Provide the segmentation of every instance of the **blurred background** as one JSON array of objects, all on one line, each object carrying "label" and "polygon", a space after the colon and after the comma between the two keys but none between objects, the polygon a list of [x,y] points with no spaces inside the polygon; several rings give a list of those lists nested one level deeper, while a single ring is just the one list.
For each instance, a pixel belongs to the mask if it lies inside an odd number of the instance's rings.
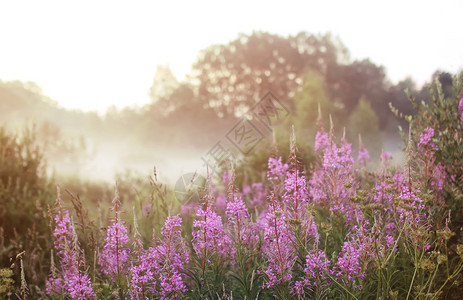
[{"label": "blurred background", "polygon": [[[389,103],[405,114],[415,113],[405,91],[420,101],[429,101],[428,83],[439,80],[445,93],[451,93],[453,76],[463,70],[463,35],[461,31],[462,2],[457,0],[433,1],[284,1],[237,1],[220,3],[216,1],[167,2],[147,1],[66,1],[0,1],[0,127],[21,137],[30,136],[31,142],[40,148],[42,171],[59,183],[91,181],[113,184],[116,178],[152,174],[155,166],[158,178],[171,185],[183,174],[196,171],[205,173],[206,165],[203,159],[262,97],[271,91],[289,113],[275,128],[277,140],[284,146],[289,137],[290,127],[294,123],[303,154],[309,156],[317,126],[318,104],[321,108],[325,128],[329,127],[330,114],[339,137],[343,132],[356,149],[359,133],[374,162],[382,151],[398,152],[401,144],[397,126],[407,126],[390,112]],[[271,135],[266,137],[244,157],[263,165],[268,154]]]}]

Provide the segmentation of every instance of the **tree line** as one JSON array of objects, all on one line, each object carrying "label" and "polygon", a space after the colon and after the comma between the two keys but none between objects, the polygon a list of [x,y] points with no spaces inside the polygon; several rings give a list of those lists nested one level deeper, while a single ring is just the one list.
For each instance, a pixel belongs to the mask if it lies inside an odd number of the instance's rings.
[{"label": "tree line", "polygon": [[[111,109],[103,116],[90,112],[69,111],[61,108],[41,92],[39,87],[31,83],[12,82],[0,82],[0,118],[6,123],[32,116],[39,122],[46,121],[58,130],[74,132],[85,127],[85,134],[95,138],[118,139],[122,136],[146,143],[186,143],[199,146],[211,141],[228,130],[233,123],[270,90],[291,112],[291,122],[305,128],[312,126],[319,103],[323,112],[332,115],[340,128],[345,127],[351,128],[352,134],[367,130],[363,135],[377,135],[370,131],[397,132],[398,121],[389,110],[389,103],[405,114],[413,114],[414,110],[407,98],[406,91],[420,101],[429,101],[430,95],[427,87],[418,87],[410,77],[394,84],[387,78],[385,68],[377,65],[368,59],[351,60],[348,48],[338,39],[330,34],[314,34],[303,32],[294,35],[284,36],[263,32],[254,32],[250,34],[241,34],[235,39],[226,44],[213,45],[201,51],[186,79],[181,81],[177,80],[168,66],[159,66],[156,70],[153,83],[148,92],[152,102],[140,108]],[[452,89],[452,74],[436,70],[429,82],[439,80],[445,93],[450,94]],[[366,120],[359,120],[358,116],[367,116]]]}]

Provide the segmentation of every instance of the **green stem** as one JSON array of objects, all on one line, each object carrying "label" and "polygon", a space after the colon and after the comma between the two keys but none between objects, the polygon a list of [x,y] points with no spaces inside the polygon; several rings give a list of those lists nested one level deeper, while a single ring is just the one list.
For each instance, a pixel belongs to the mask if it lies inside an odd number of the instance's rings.
[{"label": "green stem", "polygon": [[399,236],[398,236],[392,249],[391,252],[384,263],[384,266],[386,266],[389,260],[392,256],[394,252],[395,247],[396,248],[400,238],[405,228],[405,224],[406,226],[405,222],[399,234]]},{"label": "green stem", "polygon": [[413,274],[412,281],[411,281],[409,289],[407,295],[406,300],[408,300],[410,295],[411,291],[413,285],[417,270],[416,266],[415,265],[415,269]]},{"label": "green stem", "polygon": [[439,293],[452,278],[453,280],[453,277],[457,276],[462,269],[463,265],[463,261],[460,261],[460,262],[459,266],[455,269],[454,273],[446,279],[446,280],[439,289],[435,292],[433,297],[432,300],[437,298],[436,297],[440,294]]},{"label": "green stem", "polygon": [[378,275],[380,275],[378,279],[377,290],[376,300],[377,299],[379,299],[379,293],[381,285],[381,280],[382,276],[381,272],[382,274],[381,267],[379,270],[380,274]]},{"label": "green stem", "polygon": [[439,266],[436,266],[436,267],[431,278],[427,281],[426,285],[428,285],[427,295],[428,294],[429,294],[433,282],[436,274],[438,270]]},{"label": "green stem", "polygon": [[342,285],[335,280],[329,273],[326,273],[327,276],[340,287],[351,296],[355,299],[358,300],[358,298]]}]

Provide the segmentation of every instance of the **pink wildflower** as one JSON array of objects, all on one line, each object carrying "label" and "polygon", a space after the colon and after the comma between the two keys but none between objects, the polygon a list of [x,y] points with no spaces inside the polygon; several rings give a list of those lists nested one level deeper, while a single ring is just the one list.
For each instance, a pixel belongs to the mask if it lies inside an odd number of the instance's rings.
[{"label": "pink wildflower", "polygon": [[273,157],[269,157],[268,164],[267,178],[272,181],[273,180],[278,180],[279,178],[284,177],[289,167],[286,163],[284,165],[282,162],[282,158],[280,157],[277,159]]},{"label": "pink wildflower", "polygon": [[273,204],[266,216],[267,223],[265,223],[263,253],[267,261],[267,265],[263,269],[266,279],[263,288],[269,288],[290,281],[292,277],[292,267],[297,257],[291,245],[292,238],[292,233],[279,206],[275,204],[274,208]]},{"label": "pink wildflower", "polygon": [[58,261],[60,265],[59,269],[52,264],[51,269],[51,273],[47,281],[46,286],[47,294],[51,294],[55,293],[68,296],[72,299],[84,299],[95,298],[96,296],[91,286],[91,282],[85,270],[85,260],[79,245],[76,232],[69,216],[69,212],[61,206],[60,192],[58,188],[57,206],[58,206],[55,218],[56,225],[53,234],[56,240],[54,244],[57,251]]},{"label": "pink wildflower", "polygon": [[205,254],[207,255],[215,253],[224,256],[228,256],[230,240],[224,230],[221,217],[219,216],[209,206],[204,209],[198,209],[196,212],[197,217],[201,219],[193,221],[193,227],[198,229],[192,233],[193,237],[192,241],[193,245],[193,248],[198,256],[201,257]]},{"label": "pink wildflower", "polygon": [[114,281],[121,275],[128,273],[129,257],[130,250],[126,246],[129,240],[126,227],[124,226],[125,222],[120,222],[119,214],[120,214],[119,208],[121,205],[118,190],[116,184],[116,189],[115,196],[113,200],[113,209],[115,212],[115,218],[112,224],[108,227],[106,236],[104,249],[101,253],[99,263],[101,267],[101,271],[108,276]]},{"label": "pink wildflower", "polygon": [[429,148],[433,150],[438,150],[437,146],[431,140],[434,135],[434,129],[432,128],[428,128],[422,131],[420,135],[420,140],[418,144],[418,147]]}]

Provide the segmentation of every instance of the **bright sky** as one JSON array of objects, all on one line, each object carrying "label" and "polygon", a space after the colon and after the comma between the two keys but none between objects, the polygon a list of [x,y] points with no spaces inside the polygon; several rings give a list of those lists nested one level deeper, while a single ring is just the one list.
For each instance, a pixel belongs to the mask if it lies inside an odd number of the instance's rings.
[{"label": "bright sky", "polygon": [[104,112],[111,104],[120,107],[150,102],[147,95],[157,65],[168,63],[180,80],[188,72],[199,51],[212,44],[225,43],[237,37],[239,33],[250,33],[254,30],[261,30],[282,35],[295,34],[301,31],[316,33],[332,32],[335,36],[339,36],[350,51],[353,59],[371,58],[372,62],[386,66],[388,77],[395,82],[411,75],[419,84],[428,79],[437,68],[453,72],[463,68],[463,39],[462,22],[463,0],[420,1],[402,0],[374,1],[284,1],[279,2],[238,0],[225,2],[213,1],[64,1],[60,0],[22,1],[0,0],[0,80],[7,81],[12,80],[33,81],[41,87],[44,93],[65,107]]}]

